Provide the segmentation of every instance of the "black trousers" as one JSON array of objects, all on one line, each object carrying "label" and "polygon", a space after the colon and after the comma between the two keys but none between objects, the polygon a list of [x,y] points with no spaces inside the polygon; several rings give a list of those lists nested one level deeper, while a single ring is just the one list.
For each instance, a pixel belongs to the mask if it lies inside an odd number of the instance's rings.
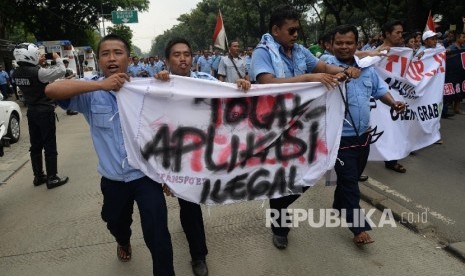
[{"label": "black trousers", "polygon": [[102,177],[101,182],[101,190],[104,198],[101,214],[103,220],[107,223],[107,227],[120,245],[126,245],[130,243],[132,218],[134,201],[136,201],[139,209],[144,240],[152,255],[153,267],[153,274],[158,276],[175,275],[173,265],[173,253],[171,239],[167,222],[167,210],[166,203],[161,184],[154,181],[147,177],[145,177],[129,182],[125,182],[115,181]]},{"label": "black trousers", "polygon": [[56,121],[55,113],[53,109],[49,111],[39,111],[29,108],[27,112],[28,124],[30,139],[30,145],[31,143],[30,152],[31,156],[43,155],[42,154],[43,149],[46,156],[52,157],[57,156],[56,129]]},{"label": "black trousers", "polygon": [[0,84],[0,89],[4,100],[6,100],[9,96],[10,92],[9,94],[9,89],[8,84]]},{"label": "black trousers", "polygon": [[[349,223],[354,223],[354,212],[359,212],[360,208],[360,192],[358,184],[359,178],[366,166],[370,149],[370,141],[371,137],[367,134],[364,134],[359,137],[354,136],[346,137],[341,137],[340,147],[338,153],[338,159],[341,161],[336,161],[335,169],[337,176],[337,184],[334,195],[333,208],[339,210],[346,209],[346,221]],[[372,230],[370,226],[364,219],[364,223],[356,222],[360,226],[349,227],[350,231],[355,235],[356,235],[364,231]]]},{"label": "black trousers", "polygon": [[[280,226],[276,227],[272,224],[271,226],[273,234],[280,236],[287,236],[290,230],[290,228],[281,226],[281,216],[282,212],[286,212],[288,218],[289,214],[287,210],[288,206],[290,205],[300,197],[300,193],[295,195],[290,195],[279,198],[276,198],[270,199],[269,204],[270,204],[270,208],[279,211],[279,215],[276,218],[276,222]],[[306,186],[302,188],[304,193],[309,187],[310,186]]]},{"label": "black trousers", "polygon": [[205,260],[205,258],[208,253],[205,234],[202,212],[201,208],[199,204],[194,203],[178,198],[178,200],[180,207],[180,220],[188,242],[189,246],[190,253],[192,260]]}]

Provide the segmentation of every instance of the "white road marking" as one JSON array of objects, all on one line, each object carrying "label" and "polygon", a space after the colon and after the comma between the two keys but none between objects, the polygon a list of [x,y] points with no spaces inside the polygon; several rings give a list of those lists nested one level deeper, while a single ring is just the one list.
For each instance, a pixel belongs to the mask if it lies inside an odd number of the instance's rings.
[{"label": "white road marking", "polygon": [[[389,187],[371,178],[367,181],[370,185],[371,185],[387,193],[403,200],[409,203],[414,201],[408,197]],[[431,208],[418,204],[414,205],[420,209],[425,210],[429,214],[435,218],[449,225],[457,223],[456,222],[456,221],[438,212],[431,210]]]}]

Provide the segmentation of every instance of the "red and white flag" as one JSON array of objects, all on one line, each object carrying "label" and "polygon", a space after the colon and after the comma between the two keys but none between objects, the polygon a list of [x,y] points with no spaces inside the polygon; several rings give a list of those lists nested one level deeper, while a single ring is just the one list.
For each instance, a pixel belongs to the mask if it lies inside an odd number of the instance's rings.
[{"label": "red and white flag", "polygon": [[213,36],[214,46],[221,49],[226,50],[227,46],[227,38],[223,22],[221,11],[219,11],[219,13],[217,17],[217,20]]},{"label": "red and white flag", "polygon": [[435,24],[433,20],[433,18],[431,14],[431,12],[430,10],[428,17],[424,31],[425,32],[429,30],[435,32]]}]

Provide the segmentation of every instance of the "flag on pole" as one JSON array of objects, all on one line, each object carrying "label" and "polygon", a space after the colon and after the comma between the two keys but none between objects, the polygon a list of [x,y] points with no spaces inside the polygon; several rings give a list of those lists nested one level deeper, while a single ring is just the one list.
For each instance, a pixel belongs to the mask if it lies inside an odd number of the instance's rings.
[{"label": "flag on pole", "polygon": [[431,14],[431,10],[430,10],[426,24],[424,31],[425,32],[429,30],[435,32],[435,24],[433,20],[433,18]]},{"label": "flag on pole", "polygon": [[214,46],[221,49],[226,50],[227,46],[227,38],[223,22],[221,11],[219,11],[219,13],[217,17],[217,20],[213,36]]}]

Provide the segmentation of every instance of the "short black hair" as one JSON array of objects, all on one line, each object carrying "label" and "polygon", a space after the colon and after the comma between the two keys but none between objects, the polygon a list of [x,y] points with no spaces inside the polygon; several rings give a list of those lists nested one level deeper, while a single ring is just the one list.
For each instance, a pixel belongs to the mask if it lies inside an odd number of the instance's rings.
[{"label": "short black hair", "polygon": [[354,33],[356,42],[358,42],[359,34],[357,29],[354,25],[350,25],[346,24],[344,25],[340,25],[336,27],[332,30],[332,41],[334,41],[335,36],[337,33],[341,34],[345,34],[351,32],[353,32]]},{"label": "short black hair", "polygon": [[292,6],[286,5],[278,5],[273,11],[270,18],[269,25],[269,33],[273,32],[272,31],[272,27],[275,25],[279,27],[280,27],[284,24],[285,20],[299,20],[300,18],[300,13],[295,10]]},{"label": "short black hair", "polygon": [[192,56],[192,49],[190,44],[186,39],[182,38],[172,38],[167,44],[165,48],[165,58],[168,59],[170,55],[172,47],[176,44],[180,43],[181,44],[186,44],[188,47],[191,54]]},{"label": "short black hair", "polygon": [[334,29],[332,29],[328,31],[322,36],[322,39],[324,43],[331,43],[333,39]]},{"label": "short black hair", "polygon": [[400,20],[391,20],[383,24],[381,28],[382,34],[383,37],[386,38],[386,32],[387,32],[391,33],[394,29],[394,27],[399,25],[403,27],[404,29],[404,23]]},{"label": "short black hair", "polygon": [[405,32],[407,33],[403,34],[403,38],[406,45],[408,41],[409,40],[413,38],[414,40],[416,37],[416,32]]},{"label": "short black hair", "polygon": [[237,42],[240,46],[240,44],[239,40],[233,40],[229,42],[228,48],[230,48],[232,44],[232,43]]},{"label": "short black hair", "polygon": [[114,40],[121,41],[124,45],[127,52],[127,55],[129,58],[130,54],[130,46],[128,42],[125,39],[118,35],[114,34],[109,34],[104,37],[99,41],[97,49],[97,58],[99,58],[100,52],[100,48],[102,43],[110,40]]}]

